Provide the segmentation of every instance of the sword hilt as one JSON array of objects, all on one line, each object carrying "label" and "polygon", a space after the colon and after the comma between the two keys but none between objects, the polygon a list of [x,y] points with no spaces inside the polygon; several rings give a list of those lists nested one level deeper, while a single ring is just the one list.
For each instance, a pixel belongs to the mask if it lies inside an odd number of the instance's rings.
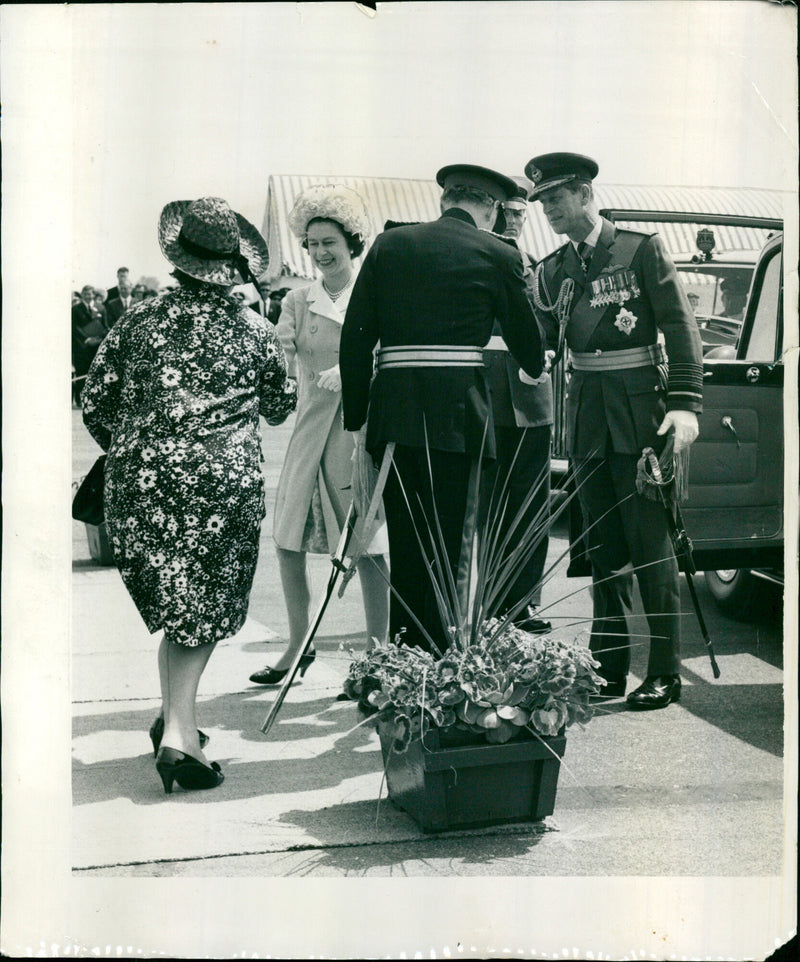
[{"label": "sword hilt", "polygon": [[352,564],[348,566],[340,565],[338,566],[342,572],[342,580],[338,590],[337,595],[339,598],[343,597],[344,592],[348,584],[356,572],[356,565]]}]

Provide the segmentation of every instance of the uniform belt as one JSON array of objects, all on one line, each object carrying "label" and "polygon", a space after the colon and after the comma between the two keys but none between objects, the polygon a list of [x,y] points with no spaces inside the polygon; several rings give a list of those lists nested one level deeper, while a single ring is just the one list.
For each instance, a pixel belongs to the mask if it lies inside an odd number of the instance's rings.
[{"label": "uniform belt", "polygon": [[377,366],[379,371],[394,368],[479,367],[483,365],[483,354],[481,348],[468,346],[436,345],[406,345],[398,347],[381,348],[377,355]]},{"label": "uniform belt", "polygon": [[666,353],[661,343],[657,344],[617,351],[599,351],[592,353],[581,353],[571,352],[572,369],[580,371],[609,371],[643,367],[667,363]]}]

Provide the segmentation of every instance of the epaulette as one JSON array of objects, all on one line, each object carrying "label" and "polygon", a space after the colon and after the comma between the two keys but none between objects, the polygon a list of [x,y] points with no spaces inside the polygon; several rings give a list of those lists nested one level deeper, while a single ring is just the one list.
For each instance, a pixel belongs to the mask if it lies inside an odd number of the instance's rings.
[{"label": "epaulette", "polygon": [[652,231],[646,231],[628,228],[617,227],[615,223],[615,229],[620,233],[626,233],[642,237],[649,237],[653,236],[658,232]]},{"label": "epaulette", "polygon": [[397,221],[389,219],[384,222],[384,231],[400,227],[416,226],[422,222],[415,221],[413,222]]},{"label": "epaulette", "polygon": [[516,239],[495,232],[487,228],[478,228],[483,232],[488,234],[507,245],[518,251],[519,249]]}]

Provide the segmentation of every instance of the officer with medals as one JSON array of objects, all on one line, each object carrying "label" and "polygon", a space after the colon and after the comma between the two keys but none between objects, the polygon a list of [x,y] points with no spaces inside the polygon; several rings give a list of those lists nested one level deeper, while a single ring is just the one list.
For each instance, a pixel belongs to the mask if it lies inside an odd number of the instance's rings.
[{"label": "officer with medals", "polygon": [[[485,463],[480,489],[478,537],[490,530],[489,518],[503,505],[498,541],[511,532],[506,553],[511,553],[532,521],[542,522],[546,530],[550,487],[551,426],[553,421],[552,379],[546,370],[536,381],[528,377],[510,352],[496,323],[491,337],[483,352],[491,394],[496,444],[496,459]],[[520,568],[495,614],[502,615],[513,609],[526,598],[530,599],[514,618],[515,623],[531,633],[545,633],[551,630],[551,623],[535,613],[541,599],[541,580],[547,556],[548,538],[545,533],[533,552]],[[534,185],[524,177],[512,177],[517,185],[517,194],[503,202],[500,223],[494,227],[516,247],[527,218],[529,196]],[[536,261],[520,247],[526,285],[530,295]],[[533,496],[518,524],[513,523],[532,491]]]},{"label": "officer with medals", "polygon": [[[494,456],[494,432],[482,349],[489,340],[496,318],[510,351],[530,378],[537,378],[544,368],[543,341],[526,292],[520,253],[490,233],[502,203],[517,192],[515,181],[489,168],[462,164],[443,167],[436,176],[442,189],[441,217],[434,222],[395,227],[379,235],[366,255],[351,296],[339,344],[344,427],[357,433],[366,420],[366,450],[379,462],[389,441],[394,443],[393,465],[382,493],[389,539],[391,576],[390,636],[421,647],[445,650],[450,644],[418,538],[422,539],[428,561],[435,566],[429,531],[438,546],[440,529],[458,602],[465,605],[475,527],[475,492],[479,453]],[[377,371],[373,380],[373,350],[378,342]]]},{"label": "officer with medals", "polygon": [[698,432],[697,415],[702,409],[702,350],[696,322],[674,267],[658,236],[618,229],[599,215],[591,184],[599,171],[595,160],[575,153],[550,153],[533,158],[524,168],[553,231],[568,235],[568,242],[544,259],[537,268],[534,290],[536,313],[557,356],[568,346],[571,370],[567,401],[568,451],[576,468],[580,502],[587,530],[593,582],[593,622],[590,646],[606,679],[605,696],[624,696],[630,661],[630,641],[625,615],[630,609],[633,564],[650,630],[650,644],[646,679],[626,700],[633,710],[661,709],[680,698],[680,609],[678,571],[663,505],[636,492],[637,463],[648,446],[660,455],[669,435],[676,461],[685,457]]}]

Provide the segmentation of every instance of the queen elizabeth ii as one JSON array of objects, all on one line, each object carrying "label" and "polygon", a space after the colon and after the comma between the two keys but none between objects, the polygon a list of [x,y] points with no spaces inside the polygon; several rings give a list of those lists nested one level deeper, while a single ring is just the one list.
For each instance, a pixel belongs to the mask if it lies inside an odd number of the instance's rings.
[{"label": "queen elizabeth ii", "polygon": [[[277,662],[249,676],[257,684],[278,684],[285,675],[303,641],[309,625],[310,591],[306,553],[334,553],[351,502],[354,440],[342,427],[338,341],[356,274],[354,262],[363,252],[370,233],[369,214],[359,194],[343,185],[317,185],[297,196],[288,223],[320,273],[310,285],[290,291],[283,300],[277,331],[291,372],[298,380],[298,403],[296,419],[277,489],[273,532],[289,624],[289,646]],[[373,532],[359,532],[353,543],[369,545],[357,564],[365,612],[367,648],[376,640],[385,640],[388,627],[388,567],[385,556],[389,548],[383,523]],[[301,676],[312,663],[317,653],[312,648],[300,660]]]}]

